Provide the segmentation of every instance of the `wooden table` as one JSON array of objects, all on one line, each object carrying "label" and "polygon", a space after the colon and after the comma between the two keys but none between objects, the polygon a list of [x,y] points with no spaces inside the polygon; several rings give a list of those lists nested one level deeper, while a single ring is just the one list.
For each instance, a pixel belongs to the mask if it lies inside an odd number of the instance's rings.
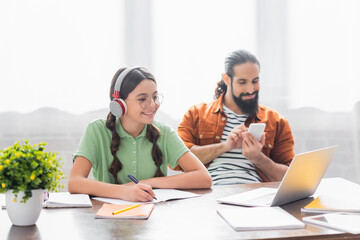
[{"label": "wooden table", "polygon": [[[27,239],[60,239],[64,240],[81,239],[176,239],[291,239],[359,239],[360,235],[353,235],[326,228],[308,225],[303,229],[252,231],[235,232],[217,213],[215,209],[235,207],[229,205],[217,204],[215,199],[264,186],[276,187],[279,183],[261,183],[257,184],[251,184],[224,186],[215,186],[211,189],[203,190],[190,190],[195,193],[204,195],[201,197],[182,200],[178,200],[156,204],[149,220],[126,220],[104,219],[95,219],[95,214],[103,203],[93,200],[93,208],[77,208],[43,209],[36,225],[28,227],[13,226],[8,218],[6,210],[0,210],[0,240]],[[299,210],[314,198],[308,198],[282,206],[287,211],[301,220],[304,215]]]}]

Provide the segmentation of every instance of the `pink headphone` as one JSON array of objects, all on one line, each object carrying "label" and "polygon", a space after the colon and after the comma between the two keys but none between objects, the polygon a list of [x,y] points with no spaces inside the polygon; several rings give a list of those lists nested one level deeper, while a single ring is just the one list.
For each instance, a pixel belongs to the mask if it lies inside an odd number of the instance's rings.
[{"label": "pink headphone", "polygon": [[129,67],[122,71],[120,75],[119,75],[117,79],[114,88],[114,92],[112,96],[115,98],[111,101],[109,105],[110,111],[113,115],[120,118],[121,117],[127,112],[127,106],[125,100],[123,100],[120,96],[120,90],[122,83],[124,79],[131,71],[141,68],[140,66],[132,66],[134,67]]}]

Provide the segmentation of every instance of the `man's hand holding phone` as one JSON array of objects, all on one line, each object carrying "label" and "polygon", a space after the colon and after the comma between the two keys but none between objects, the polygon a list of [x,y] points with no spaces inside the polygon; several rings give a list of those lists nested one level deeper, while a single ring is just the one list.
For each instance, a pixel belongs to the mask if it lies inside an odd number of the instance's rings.
[{"label": "man's hand holding phone", "polygon": [[[249,132],[258,141],[262,140],[261,138],[263,134],[266,124],[264,123],[253,123],[248,127],[250,128],[246,128],[244,124],[241,125],[233,129],[228,135],[227,142],[226,140],[227,151],[229,151],[233,149],[242,148],[243,140],[246,135],[246,133],[244,136],[244,133]],[[265,140],[261,141],[262,142]],[[264,144],[263,142],[262,145]]]},{"label": "man's hand holding phone", "polygon": [[242,147],[242,133],[247,131],[247,129],[243,124],[239,126],[234,128],[228,135],[227,142],[226,140],[227,151],[229,151],[233,149],[237,149]]},{"label": "man's hand holding phone", "polygon": [[260,139],[264,131],[266,124],[264,123],[251,123],[248,130],[255,138],[256,139],[259,141],[260,141]]},{"label": "man's hand holding phone", "polygon": [[252,123],[254,124],[250,124],[248,131],[242,134],[243,138],[242,143],[242,152],[245,157],[250,160],[251,160],[255,165],[259,158],[260,160],[261,151],[265,143],[265,136],[264,131],[265,127],[265,123]]}]

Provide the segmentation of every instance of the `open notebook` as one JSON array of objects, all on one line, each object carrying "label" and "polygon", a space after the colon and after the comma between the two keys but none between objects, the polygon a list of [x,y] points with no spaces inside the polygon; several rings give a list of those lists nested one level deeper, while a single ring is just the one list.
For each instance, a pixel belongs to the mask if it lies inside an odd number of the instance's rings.
[{"label": "open notebook", "polygon": [[[176,200],[189,198],[200,197],[201,195],[189,192],[172,189],[154,189],[153,192],[154,192],[157,199],[156,201],[155,199],[151,202],[144,202],[147,203],[156,203],[168,201],[172,200]],[[92,199],[108,203],[115,204],[133,204],[134,202],[127,201],[119,199],[110,198],[98,197],[93,197]],[[145,203],[143,202],[137,202],[140,203]]]},{"label": "open notebook", "polygon": [[60,192],[58,193],[49,193],[49,197],[44,203],[43,207],[51,208],[72,207],[92,207],[92,204],[88,194],[71,194],[68,192]]},{"label": "open notebook", "polygon": [[[71,194],[68,192],[61,192],[55,193],[51,192],[50,194],[49,192],[47,199],[44,199],[43,207],[46,208],[65,208],[70,207],[68,208],[77,207],[92,207],[92,204],[90,199],[88,195],[86,194]],[[0,194],[0,203],[2,207],[2,208],[6,208],[5,194]]]}]

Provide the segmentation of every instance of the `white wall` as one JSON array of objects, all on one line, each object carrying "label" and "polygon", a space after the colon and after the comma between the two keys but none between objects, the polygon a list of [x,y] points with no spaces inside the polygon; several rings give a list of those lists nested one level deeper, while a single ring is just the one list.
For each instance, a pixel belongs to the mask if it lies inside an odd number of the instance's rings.
[{"label": "white wall", "polygon": [[[342,176],[360,183],[360,129],[359,125],[360,75],[360,16],[360,2],[355,0],[224,0],[171,1],[155,0],[111,0],[107,1],[83,0],[15,0],[0,2],[0,148],[4,147],[20,139],[29,138],[35,141],[42,139],[49,142],[50,150],[59,152],[67,164],[67,170],[71,169],[71,155],[76,149],[77,143],[87,122],[96,117],[105,117],[108,100],[108,91],[111,78],[119,67],[131,64],[134,58],[150,66],[158,81],[158,89],[166,96],[160,109],[159,118],[170,123],[174,128],[190,105],[211,100],[216,86],[224,67],[224,59],[229,52],[241,48],[249,50],[259,57],[262,67],[260,101],[288,117],[295,136],[295,149],[297,153],[336,144],[341,146],[329,172],[330,176]],[[142,6],[141,13],[151,18],[151,24],[142,22],[141,17],[132,19],[129,8],[138,13],[137,7]],[[133,24],[132,20],[136,21],[136,30],[129,39],[129,21]],[[32,112],[43,107],[57,108],[68,113],[59,114],[51,109]],[[138,50],[150,44],[152,49]],[[101,109],[90,114],[80,114]],[[7,111],[24,113],[19,115]],[[51,115],[40,115],[42,111]],[[137,29],[142,26],[150,29]]]}]

